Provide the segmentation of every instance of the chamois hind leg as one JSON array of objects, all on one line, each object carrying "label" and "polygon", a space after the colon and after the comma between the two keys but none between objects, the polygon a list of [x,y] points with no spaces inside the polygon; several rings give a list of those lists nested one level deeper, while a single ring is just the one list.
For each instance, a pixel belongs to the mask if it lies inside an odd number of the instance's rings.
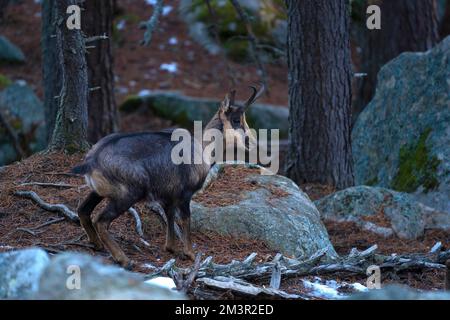
[{"label": "chamois hind leg", "polygon": [[182,231],[183,251],[184,255],[191,259],[191,260],[195,260],[195,254],[192,247],[190,232],[190,214],[191,216],[190,207],[190,199],[188,200],[183,202],[180,206],[181,217]]},{"label": "chamois hind leg", "polygon": [[106,207],[100,214],[95,216],[93,223],[99,237],[102,242],[109,251],[115,261],[125,268],[129,269],[132,265],[132,263],[129,258],[128,258],[115,240],[111,236],[108,231],[109,226],[113,220],[118,217],[132,206],[136,201],[127,200],[122,200],[110,199]]},{"label": "chamois hind leg", "polygon": [[103,249],[103,245],[98,236],[93,226],[91,218],[91,214],[97,205],[102,201],[103,197],[99,196],[96,192],[91,192],[79,207],[77,211],[80,221],[81,225],[85,231],[89,240],[94,246],[97,251]]},{"label": "chamois hind leg", "polygon": [[166,233],[166,240],[164,248],[167,252],[175,253],[176,249],[175,228],[174,222],[175,224],[175,207],[171,206],[165,206],[164,209],[167,218]]}]

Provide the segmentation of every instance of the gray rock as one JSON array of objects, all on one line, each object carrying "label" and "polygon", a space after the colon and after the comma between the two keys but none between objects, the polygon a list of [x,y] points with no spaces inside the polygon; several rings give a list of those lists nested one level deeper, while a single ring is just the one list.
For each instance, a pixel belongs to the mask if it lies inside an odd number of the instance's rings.
[{"label": "gray rock", "polygon": [[[277,175],[260,175],[256,170],[256,174],[249,174],[246,179],[259,186],[256,190],[250,191],[242,190],[243,199],[234,205],[209,207],[195,201],[191,202],[191,216],[193,229],[201,231],[214,231],[222,234],[261,240],[274,250],[278,250],[289,255],[294,255],[301,259],[309,258],[313,254],[322,249],[327,248],[327,258],[333,258],[337,255],[328,237],[327,231],[321,221],[319,212],[306,194],[302,192],[296,184],[288,178]],[[210,173],[205,185],[213,181],[224,165],[214,165]],[[277,188],[287,192],[288,196],[280,197],[273,197],[270,188]],[[203,188],[199,193],[205,192]]]},{"label": "gray rock", "polygon": [[440,291],[421,291],[410,288],[405,286],[395,285],[389,285],[385,287],[380,289],[373,289],[363,293],[359,293],[351,296],[347,299],[354,300],[450,300],[450,292]]},{"label": "gray rock", "polygon": [[352,132],[355,178],[357,184],[367,184],[392,188],[397,190],[413,193],[416,199],[431,207],[450,213],[450,60],[450,35],[431,50],[423,53],[403,53],[384,66],[379,73],[376,93],[373,99],[359,116]]},{"label": "gray rock", "polygon": [[[35,293],[34,298],[39,299],[55,299],[70,300],[74,299],[87,300],[97,299],[108,300],[124,299],[129,300],[133,299],[144,300],[170,300],[187,299],[184,295],[176,291],[154,284],[144,283],[145,280],[142,274],[132,273],[127,271],[114,265],[105,265],[98,259],[85,254],[73,253],[64,253],[54,258],[51,263],[43,272],[40,280],[39,291]],[[80,282],[76,282],[72,277],[77,274],[79,269]]]},{"label": "gray rock", "polygon": [[49,263],[50,260],[46,252],[41,249],[35,248],[9,252],[0,254],[0,299],[30,299],[34,293],[36,293],[39,287],[39,279],[42,272]]},{"label": "gray rock", "polygon": [[[212,99],[187,97],[175,92],[153,91],[146,95],[141,97],[137,96],[130,97],[120,106],[120,110],[124,112],[131,112],[144,105],[150,108],[157,116],[171,120],[176,124],[186,127],[191,127],[194,121],[203,121],[204,124],[208,122],[217,110],[221,101]],[[288,134],[288,109],[284,107],[265,104],[255,104],[251,106],[246,114],[248,123],[251,128],[257,129],[279,129],[280,138],[285,138]]]},{"label": "gray rock", "polygon": [[[315,203],[321,214],[322,218],[338,221],[353,221],[363,228],[367,230],[387,237],[393,234],[401,238],[414,239],[423,235],[425,229],[437,228],[446,229],[450,229],[450,218],[447,213],[438,211],[424,205],[416,201],[410,194],[398,192],[380,187],[358,186],[342,190],[318,200]],[[391,227],[380,226],[372,222],[365,221],[364,218],[379,214],[380,212],[384,213],[384,216],[390,220]]]},{"label": "gray rock", "polygon": [[[28,146],[33,153],[45,149],[46,143],[45,116],[42,102],[37,97],[31,88],[26,85],[12,84],[0,92],[0,106],[2,113],[19,136],[24,136],[29,137]],[[18,156],[15,151],[8,136],[4,133],[4,129],[0,126],[0,165],[4,165],[17,160]]]},{"label": "gray rock", "polygon": [[0,62],[6,62],[21,63],[25,62],[25,57],[23,53],[20,48],[19,48],[8,40],[5,36],[0,36]]}]

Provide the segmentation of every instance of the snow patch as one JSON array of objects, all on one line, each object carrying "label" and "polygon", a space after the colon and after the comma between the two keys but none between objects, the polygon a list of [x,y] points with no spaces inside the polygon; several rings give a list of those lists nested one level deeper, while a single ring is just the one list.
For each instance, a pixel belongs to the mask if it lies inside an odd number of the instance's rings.
[{"label": "snow patch", "polygon": [[368,288],[361,284],[356,282],[351,284],[344,282],[339,283],[334,280],[328,280],[324,281],[319,277],[313,277],[315,278],[311,281],[303,279],[302,280],[304,287],[311,290],[310,294],[317,297],[328,299],[341,299],[347,297],[350,293],[343,293],[339,291],[345,288],[349,288],[353,289],[353,293],[358,292],[365,292],[369,290]]},{"label": "snow patch", "polygon": [[165,16],[166,16],[172,11],[173,7],[169,5],[165,5],[167,6],[163,6],[162,11],[162,15]]},{"label": "snow patch", "polygon": [[172,278],[166,277],[156,277],[149,280],[145,281],[145,283],[150,284],[156,285],[162,287],[170,289],[176,289],[176,286]]},{"label": "snow patch", "polygon": [[176,37],[171,37],[170,39],[169,37],[168,43],[171,45],[175,45],[179,42],[178,41]]},{"label": "snow patch", "polygon": [[302,279],[304,287],[312,290],[312,294],[318,297],[321,297],[329,299],[337,299],[341,298],[341,296],[337,290],[337,289],[327,285],[328,284],[322,284],[316,281],[317,282],[312,282],[307,280],[303,280]]},{"label": "snow patch", "polygon": [[125,28],[126,22],[126,21],[122,19],[123,20],[121,20],[116,24],[116,28],[119,30],[123,30]]},{"label": "snow patch", "polygon": [[[144,90],[139,91],[138,96],[140,97],[144,97],[150,95],[151,91],[147,89],[142,89]],[[147,241],[147,243],[146,246],[148,243]],[[144,239],[143,241],[145,241]]]},{"label": "snow patch", "polygon": [[173,62],[169,63],[164,63],[160,65],[160,69],[163,70],[168,71],[170,73],[176,73],[178,69],[177,63]]}]

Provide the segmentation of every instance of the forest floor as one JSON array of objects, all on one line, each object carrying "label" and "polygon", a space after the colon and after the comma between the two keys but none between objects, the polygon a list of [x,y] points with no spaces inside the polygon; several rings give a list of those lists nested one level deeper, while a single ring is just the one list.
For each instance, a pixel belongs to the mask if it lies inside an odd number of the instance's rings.
[{"label": "forest floor", "polygon": [[[101,257],[108,263],[113,263],[108,253],[95,251],[90,247],[82,229],[76,224],[67,220],[63,220],[47,225],[41,225],[59,218],[58,214],[45,211],[31,201],[14,195],[17,190],[35,191],[45,202],[65,204],[74,211],[89,191],[82,177],[67,174],[71,168],[82,160],[80,155],[69,156],[60,154],[37,154],[20,162],[4,167],[0,173],[0,252],[34,246],[42,247],[50,253],[55,254],[69,250],[82,252]],[[135,231],[135,223],[130,214],[124,214],[113,222],[110,231],[128,256],[136,262],[133,271],[148,273],[152,272],[145,265],[161,266],[174,256],[162,249],[165,237],[165,231],[158,218],[141,203],[135,207],[140,214],[146,240],[150,245],[144,245]],[[450,234],[442,231],[427,231],[422,238],[415,240],[403,240],[395,237],[385,238],[361,229],[352,223],[340,223],[324,221],[332,243],[339,254],[344,255],[348,254],[351,248],[366,249],[374,244],[378,245],[380,254],[423,253],[428,252],[437,241],[441,241],[445,249],[450,247]],[[242,260],[254,251],[258,254],[256,262],[265,262],[273,258],[276,252],[255,239],[238,238],[220,235],[214,232],[206,233],[194,232],[192,236],[195,250],[213,258],[215,263],[228,263],[235,259]],[[383,274],[382,284],[394,283],[404,284],[415,288],[431,290],[444,289],[445,271],[432,270],[420,273],[408,272],[401,274]],[[301,279],[315,280],[311,277],[282,280],[281,289],[294,293],[303,293],[309,291],[304,286]],[[301,186],[314,200],[332,192],[332,188],[318,185]],[[366,279],[360,276],[353,277],[334,273],[321,278],[333,280],[365,284]],[[62,183],[73,185],[69,188],[59,188],[30,185],[22,185],[31,182]],[[177,266],[189,266],[193,263],[175,255]],[[231,183],[239,184],[239,175],[235,172]],[[234,189],[240,189],[237,184]],[[96,211],[101,209],[102,203]]]},{"label": "forest floor", "polygon": [[[163,15],[149,47],[139,45],[145,31],[139,29],[139,22],[148,20],[154,8],[143,0],[118,0],[118,5],[122,12],[115,19],[114,23],[123,27],[117,29],[113,39],[113,47],[116,99],[118,106],[127,96],[137,94],[142,90],[171,90],[180,91],[189,96],[198,97],[223,98],[231,86],[225,61],[220,55],[212,55],[189,37],[187,26],[179,16],[177,0],[165,0],[164,5],[171,9],[167,15]],[[22,49],[27,59],[24,65],[0,65],[0,73],[13,80],[25,80],[35,91],[39,97],[43,99],[42,80],[42,64],[40,43],[41,15],[40,4],[32,0],[24,0],[8,6],[3,19],[0,23],[1,33]],[[261,97],[261,102],[287,106],[287,67],[285,63],[275,63],[266,66],[268,75],[268,82],[272,95]],[[247,86],[260,80],[255,64],[241,64],[229,62],[238,87],[237,99],[246,99],[248,94]],[[159,69],[162,63],[177,63],[177,73],[172,73]]]},{"label": "forest floor", "polygon": [[[114,70],[116,77],[116,100],[119,105],[129,95],[137,94],[142,90],[179,90],[188,96],[222,98],[230,86],[225,63],[220,56],[213,56],[189,38],[187,27],[180,18],[177,9],[178,0],[165,0],[165,5],[173,7],[169,13],[161,18],[160,24],[149,47],[139,46],[144,32],[138,28],[139,21],[148,19],[154,9],[143,0],[117,0],[124,12],[116,18],[115,23],[124,25],[114,38]],[[39,154],[4,168],[0,172],[0,252],[33,246],[40,246],[52,254],[69,250],[82,252],[102,257],[109,263],[113,263],[108,254],[91,250],[81,228],[74,223],[64,220],[47,225],[42,225],[59,217],[56,213],[51,213],[42,209],[29,200],[14,196],[14,192],[20,190],[33,190],[44,200],[51,203],[63,203],[74,211],[88,192],[81,177],[66,174],[72,166],[81,161],[81,156],[70,156],[58,154],[46,155]],[[41,26],[40,4],[32,0],[25,0],[9,6],[0,24],[1,32],[24,51],[27,61],[22,65],[0,65],[0,75],[4,75],[14,81],[25,80],[42,100],[40,30]],[[445,249],[450,247],[450,234],[438,231],[427,231],[423,237],[416,240],[402,240],[395,237],[385,238],[361,229],[352,223],[340,223],[324,221],[332,243],[339,254],[347,255],[352,247],[363,250],[377,243],[379,253],[385,254],[419,252],[427,253],[437,241],[441,241]],[[141,204],[135,207],[140,212],[146,239],[151,246],[144,246],[135,231],[134,222],[130,215],[124,214],[111,225],[111,232],[129,257],[138,263],[133,271],[148,272],[145,263],[160,266],[174,256],[161,249],[164,243],[165,231],[156,216]],[[213,256],[215,263],[227,263],[234,259],[243,259],[253,252],[258,254],[257,263],[269,260],[277,253],[256,240],[228,237],[213,233],[196,233],[192,235],[196,251]],[[445,271],[433,271],[419,273],[383,274],[382,284],[398,283],[421,289],[435,290],[444,288]],[[262,98],[261,102],[287,106],[287,66],[283,63],[267,65],[271,95]],[[166,127],[171,124],[148,113],[134,113],[122,118],[121,127],[122,131],[134,131]],[[259,80],[255,66],[250,64],[242,65],[230,62],[236,79],[239,99],[245,99],[247,86]],[[319,185],[302,185],[302,189],[314,200],[333,192],[331,187]],[[307,291],[299,277],[282,281],[281,289],[294,293]],[[20,185],[29,182],[67,183],[76,186],[71,188],[55,188]],[[365,284],[366,278],[333,274],[322,278]],[[161,64],[177,62],[177,73],[170,73],[160,69]],[[189,266],[192,262],[177,257],[177,266]],[[176,44],[169,44],[169,39],[176,38]]]}]

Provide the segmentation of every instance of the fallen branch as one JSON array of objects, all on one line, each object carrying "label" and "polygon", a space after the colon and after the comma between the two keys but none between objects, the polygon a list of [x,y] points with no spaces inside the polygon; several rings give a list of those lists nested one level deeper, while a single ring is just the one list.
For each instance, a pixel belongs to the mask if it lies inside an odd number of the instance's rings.
[{"label": "fallen branch", "polygon": [[[270,262],[255,263],[256,253],[252,253],[248,257],[241,261],[234,260],[227,264],[216,264],[210,255],[201,264],[197,258],[193,268],[188,269],[175,267],[175,259],[170,260],[161,268],[157,268],[147,277],[151,278],[163,274],[173,277],[176,284],[186,274],[195,274],[195,278],[198,285],[188,291],[199,299],[211,299],[231,292],[237,295],[247,297],[282,298],[297,299],[307,299],[308,296],[291,295],[278,289],[282,279],[334,273],[366,276],[367,268],[372,265],[376,265],[385,270],[396,273],[428,269],[443,269],[447,267],[438,261],[446,256],[450,251],[419,254],[413,254],[393,256],[388,256],[376,254],[377,246],[375,245],[363,251],[352,249],[349,255],[332,260],[327,259],[327,263],[321,263],[326,256],[327,248],[318,251],[308,259],[303,261],[278,254]],[[270,280],[270,288],[260,287],[248,282],[253,281]],[[190,273],[195,269],[196,273]]]},{"label": "fallen branch", "polygon": [[200,253],[196,255],[195,261],[193,266],[189,272],[186,277],[186,279],[184,279],[183,274],[182,272],[178,272],[174,273],[172,277],[176,285],[177,290],[186,293],[189,289],[194,281],[201,265],[201,255]]},{"label": "fallen branch", "polygon": [[239,17],[244,24],[247,32],[250,46],[250,51],[256,63],[257,67],[261,74],[262,82],[266,89],[266,93],[269,94],[269,87],[267,81],[267,73],[262,62],[258,53],[258,41],[254,33],[248,16],[241,6],[238,0],[229,0],[235,9]]},{"label": "fallen branch", "polygon": [[302,296],[295,294],[289,294],[281,290],[273,288],[266,288],[257,286],[249,283],[240,279],[231,277],[225,277],[219,276],[214,278],[202,278],[197,280],[197,282],[204,286],[220,290],[230,291],[237,295],[245,297],[258,298],[272,298],[295,299],[301,299],[299,298],[307,299],[307,296]]},{"label": "fallen branch", "polygon": [[141,41],[141,45],[143,45],[147,46],[151,43],[153,33],[157,26],[159,21],[159,18],[163,10],[163,0],[157,0],[157,2],[154,7],[152,16],[151,16],[149,20],[141,23],[139,28],[146,29],[144,33],[143,40]]},{"label": "fallen branch", "polygon": [[218,18],[216,12],[212,6],[211,5],[210,0],[204,0],[207,6],[210,18],[210,28],[213,35],[214,39],[219,47],[222,58],[223,62],[224,61],[228,76],[229,79],[231,83],[231,87],[235,87],[236,85],[236,79],[234,75],[235,73],[232,69],[230,65],[226,56],[226,53],[223,47],[220,42],[219,31],[218,32],[219,29],[217,24]]},{"label": "fallen branch", "polygon": [[21,197],[30,199],[35,202],[38,206],[47,211],[54,212],[61,214],[72,222],[79,223],[79,219],[77,214],[71,210],[64,204],[50,204],[42,200],[35,192],[31,191],[15,191],[14,195]]}]

